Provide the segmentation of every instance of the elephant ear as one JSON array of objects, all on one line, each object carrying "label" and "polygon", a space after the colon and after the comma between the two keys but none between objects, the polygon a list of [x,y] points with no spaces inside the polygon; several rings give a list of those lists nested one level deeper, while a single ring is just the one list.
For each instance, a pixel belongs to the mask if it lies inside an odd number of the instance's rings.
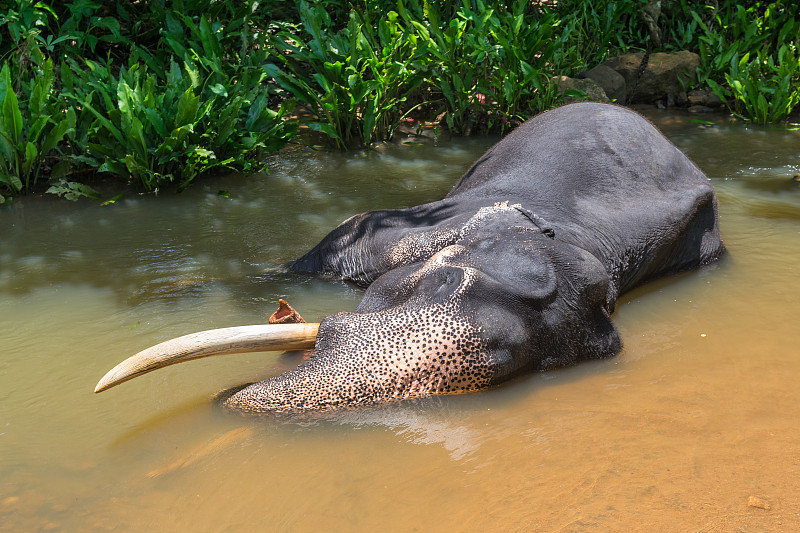
[{"label": "elephant ear", "polygon": [[492,232],[490,227],[466,240],[463,244],[469,252],[468,264],[478,269],[482,274],[495,281],[499,286],[499,292],[513,293],[516,298],[543,303],[551,302],[556,296],[558,286],[556,268],[547,250],[548,239],[538,232],[524,226],[515,226],[510,228],[506,227],[501,232]]},{"label": "elephant ear", "polygon": [[493,235],[483,234],[465,245],[466,252],[459,261],[476,269],[473,302],[481,302],[476,307],[487,332],[493,331],[491,346],[504,346],[507,339],[512,339],[524,331],[529,339],[516,343],[532,353],[528,357],[533,368],[540,370],[573,363],[581,359],[609,357],[617,353],[621,346],[618,334],[612,325],[606,299],[610,284],[608,272],[600,261],[586,250],[551,238],[537,229],[521,226],[513,226]]},{"label": "elephant ear", "polygon": [[555,234],[549,224],[540,217],[517,204],[511,205],[507,202],[499,202],[490,207],[482,207],[464,224],[457,243],[469,251],[469,262],[484,274],[497,281],[503,290],[515,292],[519,299],[548,301],[555,297],[557,286],[556,266],[553,262],[550,250]]}]

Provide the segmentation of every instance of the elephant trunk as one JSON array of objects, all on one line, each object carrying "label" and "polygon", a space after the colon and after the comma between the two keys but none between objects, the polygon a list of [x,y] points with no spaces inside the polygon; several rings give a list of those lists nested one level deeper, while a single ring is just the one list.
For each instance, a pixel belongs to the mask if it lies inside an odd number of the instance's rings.
[{"label": "elephant trunk", "polygon": [[313,356],[288,372],[242,388],[224,400],[224,405],[234,411],[257,413],[284,413],[318,411],[381,404],[412,398],[476,390],[490,385],[494,377],[488,348],[470,323],[455,316],[446,317],[442,307],[429,307],[413,311],[396,309],[389,313],[339,313],[326,318],[321,323]]}]

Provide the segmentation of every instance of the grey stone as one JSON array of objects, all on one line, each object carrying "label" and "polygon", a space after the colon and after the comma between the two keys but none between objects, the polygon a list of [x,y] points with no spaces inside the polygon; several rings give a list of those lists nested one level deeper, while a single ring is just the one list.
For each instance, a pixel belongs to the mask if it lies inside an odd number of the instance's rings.
[{"label": "grey stone", "polygon": [[701,89],[690,91],[688,97],[689,105],[700,105],[712,107],[718,107],[722,105],[722,101],[720,99],[709,87],[705,89]]},{"label": "grey stone", "polygon": [[687,95],[688,101],[690,106],[699,105],[706,105],[708,100],[708,96],[705,90],[691,90]]},{"label": "grey stone", "polygon": [[723,103],[719,96],[716,95],[712,90],[708,89],[707,92],[707,100],[706,105],[713,107],[720,107]]},{"label": "grey stone", "polygon": [[626,82],[624,77],[614,70],[604,65],[599,65],[578,75],[578,79],[590,79],[596,82],[604,91],[608,98],[615,102],[621,103],[625,103],[626,99]]},{"label": "grey stone", "polygon": [[[551,83],[557,83],[559,92],[562,94],[566,91],[572,89],[582,91],[588,95],[590,100],[601,102],[611,102],[601,86],[591,79],[582,79],[572,78],[565,76],[551,78]],[[567,97],[565,101],[570,102],[578,100],[578,99]]]},{"label": "grey stone", "polygon": [[661,99],[666,100],[669,94],[676,95],[683,91],[688,84],[696,79],[696,70],[700,63],[700,59],[697,54],[687,51],[672,53],[655,53],[651,54],[646,68],[639,78],[638,72],[644,56],[643,52],[627,54],[609,59],[603,64],[621,74],[626,82],[627,94],[632,103],[651,103]]}]

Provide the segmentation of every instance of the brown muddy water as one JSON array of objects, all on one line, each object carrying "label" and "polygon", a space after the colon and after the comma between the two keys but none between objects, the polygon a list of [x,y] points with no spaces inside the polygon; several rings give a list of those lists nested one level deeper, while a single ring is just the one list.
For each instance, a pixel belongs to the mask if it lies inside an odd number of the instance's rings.
[{"label": "brown muddy water", "polygon": [[345,155],[298,150],[275,161],[271,175],[202,182],[182,195],[130,196],[111,206],[22,198],[0,215],[0,531],[716,531],[798,531],[800,521],[800,188],[790,177],[800,171],[800,132],[746,127],[716,116],[714,126],[691,123],[692,116],[654,112],[650,117],[708,173],[720,196],[721,230],[730,254],[716,265],[656,282],[622,297],[614,319],[626,346],[617,358],[525,377],[496,389],[475,394],[428,399],[349,413],[324,421],[240,417],[218,410],[212,397],[224,388],[278,374],[299,363],[296,356],[260,354],[219,357],[167,368],[96,396],[91,390],[101,376],[124,357],[165,339],[202,329],[264,322],[280,296],[288,299],[309,320],[356,307],[361,292],[344,284],[282,273],[275,266],[301,254],[344,218],[370,208],[406,206],[440,198],[493,140],[483,139],[385,147],[369,153]]}]

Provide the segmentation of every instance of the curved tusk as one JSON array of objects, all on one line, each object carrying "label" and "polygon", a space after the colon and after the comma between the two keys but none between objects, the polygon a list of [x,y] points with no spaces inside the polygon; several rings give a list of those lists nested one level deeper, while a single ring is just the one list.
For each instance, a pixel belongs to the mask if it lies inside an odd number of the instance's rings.
[{"label": "curved tusk", "polygon": [[243,326],[208,330],[187,335],[163,342],[140,352],[123,361],[107,373],[98,383],[93,392],[98,393],[136,377],[163,367],[182,362],[215,355],[267,351],[280,351],[310,349],[314,347],[319,323],[297,323],[295,324],[274,324]]}]

